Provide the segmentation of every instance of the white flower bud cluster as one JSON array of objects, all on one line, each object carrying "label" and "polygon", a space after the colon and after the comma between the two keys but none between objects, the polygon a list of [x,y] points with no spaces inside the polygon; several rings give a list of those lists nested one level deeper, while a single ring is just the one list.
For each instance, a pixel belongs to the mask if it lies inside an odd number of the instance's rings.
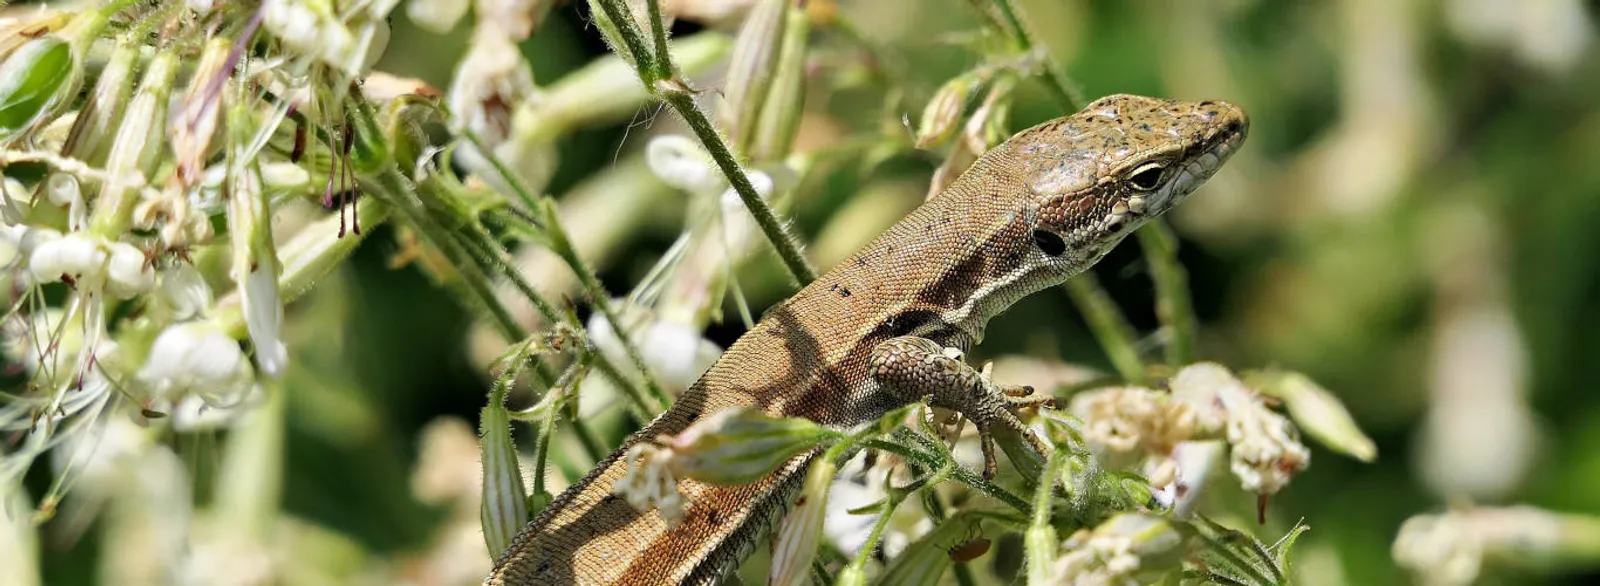
[{"label": "white flower bud cluster", "polygon": [[145,254],[130,244],[119,242],[109,242],[86,233],[71,233],[66,235],[44,228],[28,229],[28,234],[32,239],[31,252],[28,256],[28,269],[36,282],[45,283],[69,280],[84,288],[98,289],[103,287],[106,293],[120,299],[127,299],[150,291],[155,286],[155,271],[147,265]]},{"label": "white flower bud cluster", "polygon": [[1111,467],[1129,467],[1148,457],[1152,481],[1159,487],[1186,477],[1185,471],[1174,467],[1174,449],[1182,442],[1225,439],[1230,449],[1230,468],[1245,490],[1268,495],[1281,490],[1293,476],[1309,465],[1310,452],[1300,441],[1292,422],[1267,407],[1260,394],[1246,386],[1226,368],[1212,363],[1198,363],[1185,368],[1170,380],[1171,394],[1141,387],[1115,387],[1080,394],[1073,399],[1069,410],[1084,421],[1084,438]]}]

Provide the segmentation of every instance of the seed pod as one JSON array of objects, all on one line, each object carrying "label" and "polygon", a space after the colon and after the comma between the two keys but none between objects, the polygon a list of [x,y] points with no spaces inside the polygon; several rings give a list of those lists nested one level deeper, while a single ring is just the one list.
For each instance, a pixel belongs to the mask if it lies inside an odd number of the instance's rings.
[{"label": "seed pod", "polygon": [[47,118],[52,106],[63,96],[71,94],[76,65],[70,44],[58,37],[51,35],[27,41],[0,62],[0,140],[10,139],[38,125]]}]

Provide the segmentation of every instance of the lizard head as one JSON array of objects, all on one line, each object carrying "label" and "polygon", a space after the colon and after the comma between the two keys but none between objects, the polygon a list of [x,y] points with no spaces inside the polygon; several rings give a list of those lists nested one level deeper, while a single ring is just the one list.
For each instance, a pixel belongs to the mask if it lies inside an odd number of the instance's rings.
[{"label": "lizard head", "polygon": [[1246,138],[1249,119],[1239,107],[1221,101],[1180,101],[1129,95],[1114,95],[1096,100],[1079,113],[1036,126],[1014,137],[1009,145],[1031,199],[1034,244],[1052,266],[1067,276],[1091,265],[1141,224],[1172,209],[1209,178]]}]

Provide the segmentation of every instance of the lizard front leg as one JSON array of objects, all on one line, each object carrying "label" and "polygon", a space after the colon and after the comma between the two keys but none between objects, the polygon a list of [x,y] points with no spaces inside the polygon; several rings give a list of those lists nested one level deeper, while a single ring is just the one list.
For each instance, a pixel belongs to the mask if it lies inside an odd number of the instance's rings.
[{"label": "lizard front leg", "polygon": [[1048,455],[1049,447],[1013,413],[1013,409],[1051,403],[1051,397],[1034,394],[1032,387],[995,384],[985,375],[964,362],[958,349],[945,347],[929,339],[915,336],[903,336],[885,340],[874,348],[869,364],[869,375],[884,388],[906,401],[913,402],[928,399],[931,405],[956,411],[974,423],[978,430],[985,462],[984,476],[992,479],[997,469],[992,432],[994,425],[1014,430],[1024,438],[1042,455]]}]

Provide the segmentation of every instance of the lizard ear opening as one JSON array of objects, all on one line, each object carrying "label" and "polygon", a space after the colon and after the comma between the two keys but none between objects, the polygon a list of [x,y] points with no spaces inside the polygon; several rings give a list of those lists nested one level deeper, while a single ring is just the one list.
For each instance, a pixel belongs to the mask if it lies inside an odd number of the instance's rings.
[{"label": "lizard ear opening", "polygon": [[1060,236],[1050,231],[1042,229],[1034,229],[1032,232],[1032,237],[1035,243],[1046,255],[1054,257],[1059,256],[1064,253],[1066,249],[1066,245]]}]

